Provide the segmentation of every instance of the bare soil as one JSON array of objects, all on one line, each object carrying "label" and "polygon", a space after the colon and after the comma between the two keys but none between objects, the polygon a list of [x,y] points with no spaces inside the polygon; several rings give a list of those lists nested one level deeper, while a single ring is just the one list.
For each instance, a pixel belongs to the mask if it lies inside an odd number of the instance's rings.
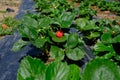
[{"label": "bare soil", "polygon": [[[113,20],[120,20],[120,16],[117,16],[116,13],[115,13],[108,11],[102,11],[96,6],[91,6],[91,10],[92,9],[97,11],[97,14],[94,16],[100,19],[103,18]],[[80,5],[80,3],[74,2],[73,4],[72,0],[67,0],[69,3],[75,7],[79,7]]]},{"label": "bare soil", "polygon": [[[0,21],[6,17],[16,17],[14,16],[18,13],[19,7],[20,5],[22,0],[0,0]],[[7,12],[6,9],[8,8],[15,10],[13,11],[15,12]]]},{"label": "bare soil", "polygon": [[[17,14],[19,9],[20,3],[21,5],[22,0],[0,0],[0,21],[4,19],[6,17],[15,17]],[[106,19],[117,20],[115,19],[120,20],[120,16],[118,16],[115,14],[109,11],[101,11],[98,7],[94,6],[91,6],[92,9],[97,10],[97,15],[96,13],[95,17],[100,18],[108,18]],[[67,0],[69,3],[75,7],[79,7],[80,5],[81,4],[76,2],[72,3],[72,0]],[[6,9],[8,8],[15,10],[13,11],[15,12],[7,12]],[[4,36],[0,36],[0,39],[4,38],[2,37]]]},{"label": "bare soil", "polygon": [[96,17],[101,19],[102,18],[113,20],[120,20],[120,16],[117,16],[116,13],[115,13],[108,11],[102,11],[96,6],[91,6],[91,9],[93,9],[97,11],[97,14],[95,15]]},{"label": "bare soil", "polygon": [[[22,0],[0,0],[0,24],[2,20],[6,17],[15,17],[17,15],[19,8],[20,5]],[[15,10],[13,11],[15,12],[7,12],[6,9],[8,8]],[[4,38],[4,36],[0,36],[0,40]]]}]

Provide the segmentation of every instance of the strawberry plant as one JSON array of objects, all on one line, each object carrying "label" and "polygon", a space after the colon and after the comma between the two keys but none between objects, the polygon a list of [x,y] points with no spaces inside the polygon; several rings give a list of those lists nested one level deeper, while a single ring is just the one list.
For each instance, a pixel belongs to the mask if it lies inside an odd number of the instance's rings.
[{"label": "strawberry plant", "polygon": [[[61,16],[59,15],[63,12],[71,12],[76,14],[76,17],[83,17],[91,19],[93,15],[97,14],[96,13],[96,11],[91,9],[90,10],[90,6],[87,1],[82,1],[76,0],[78,1],[74,0],[76,1],[73,0],[72,2],[68,0],[69,1],[65,0],[54,0],[50,1],[38,0],[34,0],[36,4],[35,3],[35,8],[37,8],[37,10],[40,14],[52,17],[56,17]],[[76,7],[71,3],[76,3],[74,2],[79,3],[81,3],[79,5],[81,6]]]},{"label": "strawberry plant", "polygon": [[[102,33],[100,38],[94,46],[95,54],[98,55],[102,55],[102,57],[107,58],[112,58],[116,56],[118,56],[119,53],[116,53],[116,49],[114,48],[113,44],[119,44],[119,39],[120,41],[119,35],[120,37],[119,33],[120,31],[119,24],[118,26],[117,21],[103,21],[103,24],[100,20],[101,24],[99,24],[101,27]],[[117,51],[119,51],[118,49]]]},{"label": "strawberry plant", "polygon": [[117,60],[119,61],[120,60],[119,57],[119,50],[114,46],[118,44],[118,46],[120,42],[119,42],[120,40],[119,35],[120,37],[119,33],[120,35],[120,30],[119,26],[118,21],[105,20],[106,19],[98,20],[92,20],[90,21],[86,19],[80,19],[82,18],[78,19],[75,22],[77,26],[77,29],[82,32],[83,36],[83,39],[87,45],[93,46],[93,50],[95,55],[97,56],[95,57],[101,57],[106,59],[110,59],[114,57],[115,60],[117,61]]},{"label": "strawberry plant", "polygon": [[59,15],[63,12],[68,12],[66,11],[70,12],[68,11],[74,12],[75,12],[75,11],[74,7],[67,2],[67,0],[34,0],[36,4],[35,3],[35,8],[37,8],[37,11],[41,13],[42,15],[46,15],[52,17],[56,17],[61,16]]},{"label": "strawberry plant", "polygon": [[90,7],[90,6],[87,1],[82,1],[81,3],[80,1],[80,6],[78,12],[79,17],[81,18],[85,18],[92,19],[92,16],[96,15],[97,11],[96,13],[96,10],[92,10]]},{"label": "strawberry plant", "polygon": [[[42,51],[44,55],[46,55],[58,60],[63,60],[66,54],[67,56],[67,57],[73,60],[79,60],[83,58],[85,54],[85,51],[81,48],[82,43],[77,33],[69,33],[69,29],[71,26],[73,22],[75,15],[69,12],[65,12],[67,13],[62,13],[60,17],[53,19],[55,18],[45,17],[41,17],[38,21],[33,18],[29,16],[25,16],[25,18],[24,18],[19,31],[22,37],[22,39],[17,42],[13,47],[13,50],[16,51],[20,49],[24,46],[28,44],[29,43],[31,43]],[[80,43],[81,45],[79,45]]]},{"label": "strawberry plant", "polygon": [[[40,80],[89,80],[118,80],[120,79],[119,74],[120,76],[119,70],[120,70],[119,66],[120,62],[120,49],[119,51],[120,43],[120,29],[119,20],[96,19],[92,19],[93,15],[96,15],[96,10],[91,9],[90,7],[93,6],[97,6],[102,10],[109,10],[113,12],[118,12],[115,14],[119,14],[119,8],[118,10],[119,4],[120,3],[114,2],[108,2],[101,0],[89,0],[91,1],[85,0],[34,0],[35,2],[35,6],[37,9],[38,13],[34,14],[28,14],[22,19],[19,30],[20,36],[21,34],[21,39],[16,42],[13,47],[12,50],[17,51],[24,47],[30,43],[35,47],[40,49],[42,53],[37,57],[38,59],[30,57],[27,57],[22,60],[20,67],[18,71],[17,79],[20,80],[29,80],[27,79],[35,80],[39,79]],[[47,55],[47,61],[43,62],[42,63],[41,56],[45,59]],[[88,54],[93,55],[94,55],[94,58],[90,59]],[[51,57],[54,61],[50,62],[52,63],[47,63]],[[75,29],[75,31],[71,32],[71,28]],[[88,49],[92,50],[92,53],[87,51]],[[74,3],[79,4],[79,6],[75,6]],[[85,49],[86,45],[88,47],[90,47]],[[79,65],[79,67],[75,65],[75,64]],[[113,6],[115,5],[116,7]],[[78,62],[80,63],[75,63]]]},{"label": "strawberry plant", "polygon": [[97,58],[99,59],[95,59],[89,62],[86,66],[83,73],[82,78],[81,80],[119,80],[120,79],[120,75],[119,77],[120,73],[120,71],[119,73],[120,68],[113,62],[109,60],[105,59],[101,59]]},{"label": "strawberry plant", "polygon": [[17,76],[17,80],[29,80],[27,79],[36,80],[59,80],[57,79],[62,80],[89,80],[87,79],[92,80],[119,80],[120,78],[120,69],[117,65],[113,63],[114,62],[107,59],[102,59],[98,58],[93,60],[86,64],[85,68],[83,70],[79,68],[79,67],[74,64],[72,64],[68,65],[65,61],[64,63],[59,61],[56,61],[52,62],[48,65],[45,64],[45,63],[38,59],[30,57],[31,56],[28,56],[26,57],[21,61],[20,68],[19,68]]},{"label": "strawberry plant", "polygon": [[7,17],[1,21],[0,24],[0,36],[9,35],[7,34],[12,34],[12,32],[16,29],[19,24],[19,21],[18,21],[11,17]]},{"label": "strawberry plant", "polygon": [[113,1],[115,2],[107,2],[103,0],[100,1],[102,2],[98,3],[98,8],[99,6],[101,10],[109,10],[113,12],[117,12],[119,14],[120,9],[118,8],[120,7],[118,2]]},{"label": "strawberry plant", "polygon": [[103,0],[91,0],[86,2],[93,6],[98,6],[99,7],[101,11],[107,11],[108,10],[118,15],[120,15],[119,13],[120,11],[119,6],[120,8],[120,3],[118,1],[112,0],[113,1],[107,0],[109,1]]},{"label": "strawberry plant", "polygon": [[[79,80],[80,78],[80,73],[81,75],[80,71],[80,68],[77,66],[73,64],[69,65],[67,65],[67,63],[60,62],[56,61],[49,64],[50,65],[45,65],[45,63],[38,59],[34,58],[32,58],[28,56],[29,57],[24,58],[21,63],[20,66],[19,71],[18,69],[17,80],[29,80],[27,79],[32,80]],[[34,63],[34,67],[33,65]]]}]

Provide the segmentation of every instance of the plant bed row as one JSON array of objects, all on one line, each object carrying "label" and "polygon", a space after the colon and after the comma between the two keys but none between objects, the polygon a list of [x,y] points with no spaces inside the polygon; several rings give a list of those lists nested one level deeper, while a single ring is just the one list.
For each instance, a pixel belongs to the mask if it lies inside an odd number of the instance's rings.
[{"label": "plant bed row", "polygon": [[2,39],[2,37],[6,36],[4,35],[9,35],[13,33],[17,28],[18,24],[19,26],[19,21],[14,19],[15,18],[10,17],[6,17],[1,21],[0,22],[0,39]]},{"label": "plant bed row", "polygon": [[[20,25],[19,32],[22,38],[17,42],[13,46],[12,50],[17,51],[19,50],[30,43],[37,48],[41,50],[41,54],[40,55],[36,55],[36,58],[31,57],[29,56],[23,59],[21,62],[20,69],[19,67],[17,79],[20,80],[29,80],[27,79],[36,80],[111,80],[119,80],[120,78],[120,67],[119,69],[120,53],[119,49],[120,43],[120,24],[119,20],[97,19],[92,19],[92,17],[96,14],[96,10],[91,9],[91,6],[98,6],[102,11],[104,7],[105,9],[103,10],[112,10],[113,5],[119,7],[118,2],[108,2],[101,0],[97,1],[89,0],[91,1],[83,0],[46,0],[48,1],[42,0],[34,0],[35,2],[35,6],[37,10],[37,13],[31,14],[26,14],[22,20]],[[119,13],[119,8],[114,8],[117,9],[111,12]]]}]

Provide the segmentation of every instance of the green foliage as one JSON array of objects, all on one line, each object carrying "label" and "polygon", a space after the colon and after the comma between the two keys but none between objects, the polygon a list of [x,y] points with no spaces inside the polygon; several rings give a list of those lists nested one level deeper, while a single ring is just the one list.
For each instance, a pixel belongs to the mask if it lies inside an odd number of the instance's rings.
[{"label": "green foliage", "polygon": [[92,42],[93,47],[93,51],[96,57],[101,57],[106,59],[110,59],[115,56],[116,56],[117,53],[116,52],[114,49],[112,44],[117,43],[119,43],[120,37],[119,39],[120,32],[120,28],[117,26],[119,26],[116,20],[113,21],[104,19],[98,20],[89,20],[82,18],[77,18],[75,22],[77,26],[76,28],[81,32],[82,32],[83,36],[84,39],[85,37],[88,41],[86,42],[89,43],[89,42],[92,43],[89,40],[93,41]]},{"label": "green foliage", "polygon": [[113,49],[114,48],[110,45],[111,46],[108,46],[99,41],[95,44],[94,49],[96,51],[112,51]]},{"label": "green foliage", "polygon": [[100,36],[100,33],[98,32],[92,31],[91,30],[90,35],[86,36],[88,39],[96,38]]},{"label": "green foliage", "polygon": [[56,0],[48,1],[50,0],[45,1],[41,0],[34,0],[36,4],[35,5],[36,9],[37,7],[38,13],[39,11],[42,15],[46,15],[52,17],[58,17],[64,12],[71,12],[76,14],[80,16],[81,17],[90,18],[97,13],[96,12],[96,11],[91,9],[87,3],[88,2],[83,1],[85,2],[81,1],[78,0],[77,2],[79,2],[77,3],[81,2],[79,7],[75,7],[74,4],[76,1],[72,0],[72,2],[65,0]]},{"label": "green foliage", "polygon": [[86,66],[84,70],[84,72],[82,76],[82,80],[119,80],[120,78],[119,74],[120,76],[120,68],[113,62],[109,60],[105,59],[101,59],[97,58],[99,59],[95,59],[89,62]]},{"label": "green foliage", "polygon": [[[37,20],[28,15],[26,15],[22,21],[19,31],[21,36],[22,36],[22,38],[27,38],[28,40],[27,42],[31,43],[42,51],[44,54],[49,53],[51,54],[49,55],[53,58],[60,60],[64,59],[65,54],[67,54],[68,56],[67,52],[68,48],[70,49],[75,48],[73,54],[76,54],[72,57],[70,57],[70,55],[73,55],[69,52],[69,57],[74,60],[78,60],[84,57],[85,53],[85,51],[81,49],[77,48],[79,43],[80,44],[82,43],[78,41],[80,40],[79,39],[78,34],[75,33],[69,34],[69,29],[67,28],[70,28],[74,19],[74,14],[68,13],[67,12],[60,15],[62,16],[59,17],[54,19],[49,17],[41,16],[41,18]],[[21,42],[17,42],[13,47],[14,52],[15,51],[19,50],[25,46],[25,45],[20,44],[22,45],[20,45],[19,44]],[[58,30],[62,30],[64,35],[60,38],[56,36],[57,29]],[[65,28],[68,31],[64,31]],[[26,42],[24,39],[22,39],[22,40]],[[18,44],[19,46],[18,48]],[[69,17],[70,16],[72,17]]]},{"label": "green foliage", "polygon": [[13,51],[17,51],[21,49],[29,43],[28,41],[24,41],[21,39],[19,40],[15,43],[14,44],[12,48]]},{"label": "green foliage", "polygon": [[53,56],[51,57],[59,60],[63,60],[64,56],[64,50],[56,46],[51,46],[50,51],[50,56]]},{"label": "green foliage", "polygon": [[78,18],[76,21],[76,25],[79,27],[77,28],[84,31],[89,30],[95,30],[99,28],[95,25],[95,21],[93,20],[94,21],[90,21],[84,18]]},{"label": "green foliage", "polygon": [[[67,80],[68,75],[70,68],[66,63],[57,62],[59,63],[53,62],[54,63],[50,64],[46,72],[46,80]],[[78,70],[79,70],[79,69],[78,68]],[[49,74],[49,75],[48,76],[48,74]]]},{"label": "green foliage", "polygon": [[56,17],[60,16],[62,12],[65,12],[69,10],[74,11],[73,7],[65,0],[34,0],[36,4],[35,5],[35,6],[40,13],[41,11],[41,14],[47,14],[47,15],[52,17]]},{"label": "green foliage", "polygon": [[73,49],[68,49],[66,50],[66,54],[69,59],[75,60],[79,60],[83,58],[85,54],[85,52],[82,48],[78,47]]},{"label": "green foliage", "polygon": [[[34,0],[35,2],[35,7],[37,8],[38,14],[27,14],[22,20],[20,27],[19,32],[22,38],[21,40],[14,44],[13,48],[14,52],[19,50],[29,43],[31,43],[36,47],[40,49],[48,57],[55,59],[56,60],[47,65],[40,60],[35,58],[27,57],[26,58],[22,60],[18,73],[17,79],[20,80],[120,80],[120,70],[118,66],[119,65],[120,57],[119,52],[116,51],[116,44],[120,45],[120,25],[117,23],[120,21],[114,20],[115,21],[104,19],[92,19],[93,15],[97,14],[96,13],[96,10],[92,10],[90,6],[97,6],[102,10],[109,10],[113,12],[117,12],[118,15],[120,11],[119,7],[119,3],[115,2],[109,2],[102,0],[72,0],[73,3],[67,2],[67,0]],[[81,73],[80,72],[80,68],[74,64],[74,62],[78,61],[82,59],[86,56],[88,56],[83,48],[83,46],[90,46],[90,49],[92,49],[95,59],[94,57],[92,61],[84,62],[87,64]],[[72,61],[74,61],[72,65],[68,65],[66,62],[66,57]],[[62,37],[55,36],[57,31],[62,31],[63,33]],[[76,7],[74,5],[76,2],[80,4],[80,6]],[[70,28],[74,28],[76,31],[70,32]],[[65,62],[61,62],[61,61],[65,61]]]},{"label": "green foliage", "polygon": [[80,74],[81,71],[79,67],[74,64],[70,65],[69,64],[70,69],[68,75],[70,76],[66,79],[69,80],[79,80],[81,76],[81,72]]},{"label": "green foliage", "polygon": [[69,12],[66,12],[62,14],[57,20],[58,21],[61,28],[70,28],[71,25],[74,19],[75,15],[74,14]]},{"label": "green foliage", "polygon": [[67,41],[67,46],[68,48],[72,48],[76,47],[79,42],[78,39],[78,35],[79,34],[73,33],[69,35]]},{"label": "green foliage", "polygon": [[79,42],[78,34],[74,33],[71,34],[69,34],[67,40],[66,44],[64,45],[66,46],[62,46],[65,48],[58,47],[56,46],[52,46],[50,50],[50,56],[54,58],[59,59],[59,57],[61,61],[63,59],[65,54],[66,54],[66,56],[72,60],[79,60],[83,58],[85,54],[85,51],[79,46],[77,45],[81,43],[82,42]]},{"label": "green foliage", "polygon": [[120,35],[117,35],[117,36],[113,38],[113,43],[118,43],[116,42],[120,43]]},{"label": "green foliage", "polygon": [[[119,33],[120,35],[120,29],[118,24],[116,23],[119,22],[114,20],[114,21],[103,19],[95,20],[91,20],[91,17],[96,14],[96,11],[92,10],[91,9],[90,7],[95,5],[99,7],[102,5],[103,6],[104,4],[108,6],[111,5],[111,7],[114,3],[116,5],[119,3],[113,2],[108,2],[101,0],[100,1],[96,0],[97,1],[93,0],[87,1],[88,0],[77,1],[80,2],[80,6],[77,7],[73,6],[76,1],[73,1],[73,4],[64,0],[33,0],[35,1],[35,5],[38,11],[38,14],[31,14],[33,15],[28,14],[23,18],[20,27],[19,32],[22,38],[23,43],[25,42],[26,44],[22,44],[18,46],[17,45],[19,42],[14,45],[13,50],[15,51],[19,50],[26,45],[29,43],[31,43],[38,48],[44,53],[49,53],[48,56],[50,54],[53,58],[61,60],[64,59],[65,54],[68,58],[69,58],[73,60],[79,60],[83,58],[85,54],[85,51],[80,47],[82,46],[86,46],[86,43],[90,43],[89,42],[90,41],[91,44],[92,42],[93,52],[97,57],[102,57],[109,59],[116,56],[117,53],[116,52],[114,49],[113,45],[114,43],[118,43],[120,42],[120,38]],[[82,33],[82,36],[79,37],[79,34],[75,33],[69,33],[69,31],[71,27],[73,27],[78,30],[77,31]],[[56,33],[59,29],[60,30],[63,32],[63,36],[60,38],[59,39],[56,35]],[[27,40],[28,41],[24,40],[23,38],[26,38]],[[83,39],[87,39],[88,41],[87,42]],[[39,12],[40,10],[40,14]],[[104,51],[104,55],[103,53]],[[102,56],[101,54],[102,52]]]},{"label": "green foliage", "polygon": [[[113,44],[115,43],[119,43],[119,39],[120,41],[119,36],[120,31],[118,27],[117,21],[114,21],[102,19],[102,20],[97,21],[97,26],[101,27],[100,28],[99,31],[101,35],[99,40],[95,42],[97,43],[94,45],[94,54],[97,56],[105,58],[110,59],[118,54],[116,52],[114,49]],[[99,55],[103,54],[102,55],[102,56]]]},{"label": "green foliage", "polygon": [[32,58],[29,56],[25,58],[21,61],[20,67],[18,71],[17,78],[17,80],[45,80],[45,75],[46,67],[47,67],[41,60],[34,58]]},{"label": "green foliage", "polygon": [[34,45],[39,48],[43,47],[46,41],[47,40],[43,37],[44,38],[40,38],[36,39]]},{"label": "green foliage", "polygon": [[102,53],[102,56],[98,56],[106,59],[109,59],[113,57],[114,55],[115,57],[115,52],[113,47],[112,44],[106,45],[103,43],[99,41],[94,45],[94,53],[97,57],[97,55],[101,55]]},{"label": "green foliage", "polygon": [[37,21],[34,19],[28,16],[26,16],[22,19],[21,24],[19,31],[21,36],[24,37],[28,38],[32,40],[33,40],[37,39],[38,35],[38,34],[37,30],[36,30],[38,26],[39,26]]},{"label": "green foliage", "polygon": [[54,35],[53,34],[52,39],[55,43],[56,42],[60,43],[61,42],[65,42],[67,39],[67,35],[65,35],[61,38],[59,38]]},{"label": "green foliage", "polygon": [[24,58],[21,62],[20,67],[18,71],[17,78],[17,80],[89,80],[87,79],[92,80],[119,80],[120,78],[120,67],[117,66],[114,62],[107,59],[98,58],[93,60],[86,64],[86,65],[81,75],[80,71],[81,73],[81,71],[79,67],[74,64],[68,65],[67,64],[67,63],[59,61],[54,61],[49,64],[50,65],[44,65],[46,64],[41,61],[41,60],[28,56]]},{"label": "green foliage", "polygon": [[80,78],[80,68],[77,66],[73,64],[72,65],[68,65],[65,63],[58,62],[54,62],[50,64],[47,69],[46,74],[46,80],[79,80]]},{"label": "green foliage", "polygon": [[32,57],[28,56],[26,57],[22,60],[22,61],[20,65],[20,67],[18,71],[17,78],[17,80],[79,80],[80,78],[80,68],[77,66],[73,64],[69,65],[66,64],[68,63],[64,63],[59,61],[59,62],[57,61],[50,63],[48,66],[44,64],[41,60],[34,58],[30,58]]},{"label": "green foliage", "polygon": [[78,13],[81,18],[84,18],[91,19],[93,15],[94,16],[97,12],[97,11],[90,8],[89,5],[85,4],[85,2],[82,3],[82,1],[80,5],[81,5],[79,8]]},{"label": "green foliage", "polygon": [[112,43],[112,37],[111,33],[104,33],[101,37],[101,41],[104,43]]},{"label": "green foliage", "polygon": [[[15,18],[9,17],[5,17],[0,23],[0,36],[12,34],[14,30],[16,30],[19,24],[19,21],[14,19]],[[8,27],[6,28],[5,28],[1,25],[6,25]]]},{"label": "green foliage", "polygon": [[119,8],[120,6],[118,2],[114,1],[113,2],[101,0],[101,1],[98,2],[97,5],[101,10],[109,10],[113,12],[117,12],[119,16],[119,14],[120,9]]}]

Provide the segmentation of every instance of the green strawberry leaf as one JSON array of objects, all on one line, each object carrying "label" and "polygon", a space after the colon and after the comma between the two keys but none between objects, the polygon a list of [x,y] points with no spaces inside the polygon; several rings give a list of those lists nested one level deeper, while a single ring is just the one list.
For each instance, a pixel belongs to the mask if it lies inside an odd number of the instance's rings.
[{"label": "green strawberry leaf", "polygon": [[104,43],[112,43],[113,42],[111,33],[104,33],[101,37],[101,41]]},{"label": "green strawberry leaf", "polygon": [[99,41],[93,46],[95,47],[93,47],[95,51],[113,51],[113,49],[112,45],[108,45],[108,46]]},{"label": "green strawberry leaf", "polygon": [[69,65],[68,67],[67,63],[63,63],[59,61],[60,62],[56,61],[58,62],[54,62],[49,65],[46,72],[46,80],[67,80],[69,69]]},{"label": "green strawberry leaf", "polygon": [[73,64],[68,66],[70,67],[70,70],[68,74],[70,75],[68,75],[68,79],[66,80],[79,80],[80,78],[81,73],[80,75],[80,73],[81,71],[79,67],[77,65]]},{"label": "green strawberry leaf", "polygon": [[95,25],[94,21],[88,21],[87,19],[79,18],[78,19],[77,18],[75,22],[78,27],[78,29],[83,30],[92,30],[97,29],[99,28]]},{"label": "green strawberry leaf", "polygon": [[98,32],[91,32],[89,36],[85,36],[89,39],[95,38],[100,36],[100,33]]},{"label": "green strawberry leaf", "polygon": [[120,44],[120,35],[115,36],[113,39],[114,44],[115,43],[119,42]]},{"label": "green strawberry leaf", "polygon": [[67,57],[73,60],[79,60],[83,58],[85,54],[85,51],[81,48],[80,47],[78,48],[79,47],[72,49],[67,49],[66,53]]},{"label": "green strawberry leaf", "polygon": [[[35,31],[35,27],[34,29],[31,25],[26,26],[25,25],[21,26],[19,31],[21,36],[24,37],[26,37],[32,40],[34,40],[38,38],[38,34],[36,30]],[[29,26],[29,27],[28,28],[28,26]]]},{"label": "green strawberry leaf", "polygon": [[81,76],[80,71],[81,71],[79,67],[78,66],[74,64],[68,65],[67,63],[59,61],[55,61],[50,63],[49,65],[44,65],[46,64],[41,61],[41,60],[34,58],[33,58],[29,56],[28,56],[24,58],[21,62],[19,69],[18,68],[17,80],[79,80],[80,78],[80,74]]},{"label": "green strawberry leaf", "polygon": [[56,46],[51,46],[50,51],[50,56],[55,59],[60,60],[62,60],[64,57],[64,51],[60,48]]},{"label": "green strawberry leaf", "polygon": [[80,68],[76,65],[73,64],[69,66],[69,65],[66,64],[68,63],[64,63],[59,61],[56,61],[52,63],[48,66],[46,73],[46,80],[79,80],[80,78]]},{"label": "green strawberry leaf", "polygon": [[82,76],[82,80],[120,80],[120,68],[115,64],[113,64],[115,63],[107,59],[101,59],[97,58],[99,59],[95,59],[91,61],[87,64],[85,68]]},{"label": "green strawberry leaf", "polygon": [[39,48],[43,47],[46,41],[46,38],[40,38],[40,37],[34,41],[33,44],[38,48]]},{"label": "green strawberry leaf", "polygon": [[16,42],[14,44],[12,48],[12,51],[16,51],[14,52],[18,51],[27,45],[28,45],[29,42],[28,41],[24,41],[21,39]]},{"label": "green strawberry leaf", "polygon": [[62,14],[61,15],[58,20],[59,23],[61,28],[70,28],[71,25],[74,19],[75,15],[75,14],[68,12]]},{"label": "green strawberry leaf", "polygon": [[[37,28],[38,26],[38,22],[33,18],[28,15],[27,16],[26,14],[22,20],[23,25],[28,27],[32,26],[32,27]],[[31,26],[29,26],[29,25],[30,25]]]},{"label": "green strawberry leaf", "polygon": [[55,42],[65,42],[67,40],[67,36],[65,35],[60,38],[56,37],[54,34],[52,37],[52,40]]},{"label": "green strawberry leaf", "polygon": [[78,34],[77,33],[73,33],[69,35],[67,41],[67,46],[68,48],[72,48],[76,47],[79,42]]},{"label": "green strawberry leaf", "polygon": [[45,75],[46,67],[44,63],[40,60],[35,58],[30,58],[32,57],[29,56],[25,57],[21,62],[19,70],[18,68],[17,80],[45,80]]},{"label": "green strawberry leaf", "polygon": [[39,19],[39,24],[38,28],[48,27],[49,25],[52,21],[52,19],[48,17],[44,17],[44,18]]},{"label": "green strawberry leaf", "polygon": [[55,36],[55,33],[51,31],[48,31],[48,35],[51,37]]},{"label": "green strawberry leaf", "polygon": [[85,28],[83,27],[87,25],[87,19],[79,18],[80,19],[76,19],[75,24],[76,22],[77,26],[81,27],[79,28],[81,29]]}]

